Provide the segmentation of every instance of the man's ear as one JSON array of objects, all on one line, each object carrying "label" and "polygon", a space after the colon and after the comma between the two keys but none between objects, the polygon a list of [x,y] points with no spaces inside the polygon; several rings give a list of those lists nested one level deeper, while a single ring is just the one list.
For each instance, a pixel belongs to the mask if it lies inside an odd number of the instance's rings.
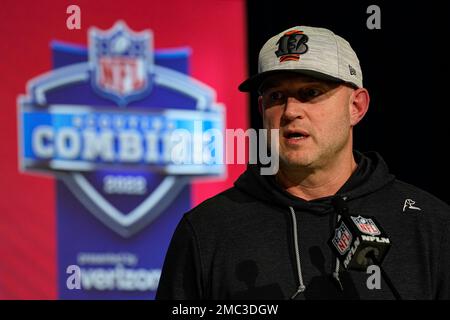
[{"label": "man's ear", "polygon": [[354,90],[351,97],[349,102],[350,104],[350,122],[352,126],[355,126],[364,116],[368,110],[370,99],[370,97],[367,89],[363,88],[359,88]]},{"label": "man's ear", "polygon": [[263,114],[262,109],[263,111],[262,102],[262,96],[259,96],[258,99],[258,109],[261,116],[263,116]]}]

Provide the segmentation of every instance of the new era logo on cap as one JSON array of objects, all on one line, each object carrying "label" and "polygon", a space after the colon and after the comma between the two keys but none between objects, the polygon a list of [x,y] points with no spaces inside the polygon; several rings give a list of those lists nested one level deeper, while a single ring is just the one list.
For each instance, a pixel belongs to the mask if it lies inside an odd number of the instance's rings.
[{"label": "new era logo on cap", "polygon": [[355,87],[363,87],[362,74],[358,58],[348,42],[328,29],[304,26],[298,26],[286,30],[269,39],[264,45],[260,51],[259,56],[258,73],[245,81],[239,86],[239,90],[246,92],[256,90],[265,78],[272,73],[283,71],[304,73],[310,76],[331,80],[349,83]]}]

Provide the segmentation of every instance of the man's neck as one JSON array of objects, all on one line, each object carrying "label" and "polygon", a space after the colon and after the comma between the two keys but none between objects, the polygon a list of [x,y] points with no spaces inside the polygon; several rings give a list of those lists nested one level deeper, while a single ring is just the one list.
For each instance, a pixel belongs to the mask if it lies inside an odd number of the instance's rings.
[{"label": "man's neck", "polygon": [[315,169],[298,169],[290,170],[286,168],[281,168],[276,177],[277,182],[289,193],[297,197],[307,200],[307,201],[333,195],[342,187],[356,169],[357,165],[355,161],[352,153],[342,159],[338,159],[331,164],[323,168]]}]

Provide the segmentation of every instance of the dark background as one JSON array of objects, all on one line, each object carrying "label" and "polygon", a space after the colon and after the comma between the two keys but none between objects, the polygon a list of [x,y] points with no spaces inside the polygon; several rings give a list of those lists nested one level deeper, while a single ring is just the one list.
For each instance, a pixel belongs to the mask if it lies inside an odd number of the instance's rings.
[{"label": "dark background", "polygon": [[[354,129],[355,149],[362,151],[378,151],[386,161],[391,171],[399,179],[418,186],[450,204],[450,192],[447,186],[450,176],[449,146],[450,124],[447,117],[449,105],[450,89],[448,85],[450,38],[449,4],[445,1],[333,1],[259,1],[247,0],[247,23],[249,43],[248,52],[249,75],[257,74],[257,61],[260,48],[269,38],[290,27],[298,25],[306,25],[327,28],[349,41],[358,55],[363,72],[364,85],[369,91],[371,98],[369,110],[365,117]],[[370,15],[366,13],[367,7],[373,4],[378,5],[381,10],[381,29],[369,30],[365,23]],[[252,127],[261,128],[261,119],[257,106],[257,96],[252,94],[249,98],[251,102],[250,115]]]}]

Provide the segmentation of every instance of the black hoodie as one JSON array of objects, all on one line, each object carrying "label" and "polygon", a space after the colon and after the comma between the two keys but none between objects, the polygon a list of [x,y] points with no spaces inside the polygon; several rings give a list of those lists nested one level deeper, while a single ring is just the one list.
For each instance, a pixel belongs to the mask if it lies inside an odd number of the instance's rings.
[{"label": "black hoodie", "polygon": [[[278,186],[273,176],[261,176],[257,165],[250,165],[231,188],[207,200],[184,215],[175,232],[166,256],[156,299],[288,299],[294,297],[298,299],[395,299],[382,277],[378,283],[378,275],[359,271],[346,271],[336,268],[336,259],[327,243],[335,227],[337,216],[330,197],[307,201],[291,195]],[[374,216],[391,239],[392,246],[382,264],[402,299],[450,299],[450,209],[448,205],[426,192],[398,180],[388,172],[386,164],[376,152],[363,154],[354,151],[358,167],[349,179],[335,195],[345,197],[351,215]],[[302,279],[306,289],[295,295]],[[331,274],[338,270],[340,285]],[[297,242],[299,261],[296,253],[295,238]]]}]

